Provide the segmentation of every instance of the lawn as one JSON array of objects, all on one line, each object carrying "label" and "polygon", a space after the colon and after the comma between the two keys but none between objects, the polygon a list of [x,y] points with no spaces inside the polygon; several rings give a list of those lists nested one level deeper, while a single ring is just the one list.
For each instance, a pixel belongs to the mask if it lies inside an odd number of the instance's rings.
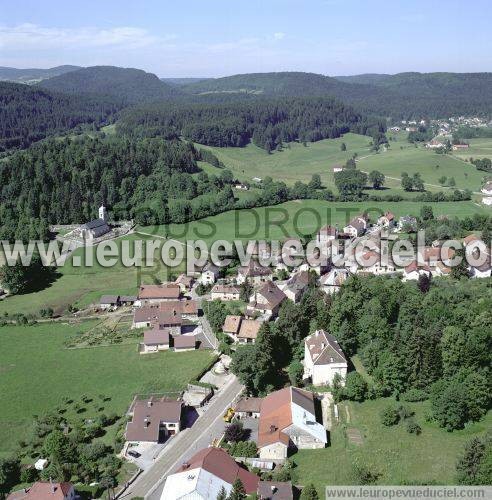
[{"label": "lawn", "polygon": [[[144,356],[137,354],[137,345],[120,345],[80,349],[67,349],[64,344],[67,339],[94,326],[94,322],[86,322],[76,325],[52,323],[29,326],[8,326],[0,328],[0,391],[3,403],[0,407],[0,454],[11,451],[19,440],[27,437],[33,415],[54,409],[65,395],[77,400],[84,394],[95,399],[100,393],[110,398],[105,404],[105,412],[123,414],[135,393],[172,392],[183,390],[189,381],[197,377],[212,360],[211,351],[195,351],[182,353],[166,352]],[[90,404],[86,416],[91,416]]]},{"label": "lawn", "polygon": [[[314,482],[322,498],[325,485],[342,485],[355,484],[353,473],[353,463],[360,463],[379,475],[378,484],[424,483],[451,484],[455,483],[455,466],[457,458],[461,453],[465,442],[475,436],[486,432],[492,426],[492,416],[490,412],[482,421],[473,424],[462,430],[449,433],[433,424],[425,422],[424,415],[429,403],[403,403],[415,412],[415,419],[422,429],[422,434],[418,436],[408,433],[402,424],[391,427],[384,427],[380,422],[380,411],[389,404],[399,404],[389,398],[358,403],[350,402],[339,406],[340,423],[335,426],[331,435],[331,446],[320,450],[301,450],[293,456],[296,466],[296,476],[302,479],[303,484]],[[357,445],[348,442],[345,431],[346,427],[359,429],[363,437],[363,445]],[[349,408],[350,420],[348,424],[345,405]]]},{"label": "lawn", "polygon": [[487,157],[492,159],[492,138],[477,138],[475,139],[469,139],[465,141],[471,145],[468,149],[453,151],[452,155],[462,159],[476,158],[480,158]]}]

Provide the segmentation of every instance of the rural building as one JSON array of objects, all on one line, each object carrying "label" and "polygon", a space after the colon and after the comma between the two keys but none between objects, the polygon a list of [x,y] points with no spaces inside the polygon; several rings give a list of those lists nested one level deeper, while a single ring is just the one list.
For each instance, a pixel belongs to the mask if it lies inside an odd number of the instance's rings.
[{"label": "rural building", "polygon": [[254,397],[243,397],[237,402],[235,409],[235,417],[242,418],[259,418],[261,406],[262,398]]},{"label": "rural building", "polygon": [[143,341],[140,345],[141,345],[140,353],[152,353],[164,350],[168,350],[170,346],[170,338],[171,340],[170,330],[166,328],[162,329],[153,328],[144,332],[144,336]]},{"label": "rural building", "polygon": [[491,206],[492,204],[492,197],[484,197],[482,198],[482,202],[484,205]]},{"label": "rural building", "polygon": [[473,278],[488,278],[492,276],[492,273],[491,258],[489,254],[488,257],[486,261],[481,265],[475,266],[470,266],[470,276]]},{"label": "rural building", "polygon": [[90,240],[98,238],[110,232],[112,230],[105,221],[101,219],[96,219],[84,224],[80,227],[78,231],[83,238]]},{"label": "rural building", "polygon": [[157,320],[159,312],[159,309],[157,305],[147,306],[140,307],[135,309],[133,315],[133,321],[132,328],[148,328],[154,325]]},{"label": "rural building", "polygon": [[332,169],[334,174],[335,173],[342,172],[344,169],[345,168],[341,165],[338,164],[334,165]]},{"label": "rural building", "polygon": [[341,267],[334,267],[326,274],[321,277],[319,281],[321,290],[325,293],[330,295],[340,290],[340,288],[350,275],[349,271],[345,268]]},{"label": "rural building", "polygon": [[263,286],[250,297],[250,301],[247,307],[247,313],[251,316],[256,314],[263,315],[267,317],[272,317],[277,315],[281,304],[286,298],[286,295],[280,290],[276,284],[270,281],[266,281]]},{"label": "rural building", "polygon": [[258,476],[239,466],[231,456],[224,449],[211,447],[199,451],[172,474],[167,477],[161,496],[161,500],[175,500],[187,498],[200,499],[216,499],[223,487],[227,495],[231,492],[234,481],[239,478],[243,484],[246,494],[250,495],[257,492],[259,480]]},{"label": "rural building", "polygon": [[36,481],[31,487],[13,492],[7,496],[7,500],[74,500],[76,497],[74,488],[72,484],[68,482],[61,482],[45,481],[47,482],[40,481]]},{"label": "rural building", "polygon": [[165,398],[156,398],[152,397],[145,400],[135,399],[130,408],[128,414],[131,418],[126,427],[125,436],[127,442],[154,442],[156,443],[165,441],[168,437],[179,433],[181,426],[182,402]]},{"label": "rural building", "polygon": [[207,263],[202,270],[199,280],[201,284],[206,286],[209,285],[213,285],[217,280],[220,275],[220,268],[212,263]]},{"label": "rural building", "polygon": [[391,212],[386,212],[385,214],[378,218],[378,225],[382,227],[389,228],[391,228],[395,226],[396,219],[395,218],[394,214]]},{"label": "rural building", "polygon": [[470,234],[463,239],[463,243],[465,247],[466,247],[471,244],[481,241],[479,237],[478,236],[474,234]]},{"label": "rural building", "polygon": [[287,458],[289,449],[313,449],[326,447],[327,439],[326,429],[316,421],[315,403],[313,393],[305,390],[293,387],[289,387],[273,392],[262,400],[260,412],[258,434],[259,457],[263,459],[280,460]]},{"label": "rural building", "polygon": [[232,285],[215,284],[211,291],[211,296],[212,300],[220,300],[224,301],[239,300],[240,298],[240,291],[239,287]]},{"label": "rural building", "polygon": [[337,228],[329,225],[328,225],[321,227],[317,234],[316,238],[316,242],[321,245],[327,244],[328,242],[333,240],[337,238],[338,232]]},{"label": "rural building", "polygon": [[482,193],[488,195],[492,195],[492,181],[490,181],[485,184],[484,185],[481,190]]},{"label": "rural building", "polygon": [[192,321],[196,321],[198,319],[200,311],[197,300],[190,300],[168,301],[159,303],[159,311],[164,312],[176,312],[176,314],[180,314],[183,319],[187,319]]},{"label": "rural building", "polygon": [[298,303],[307,289],[309,284],[309,271],[303,270],[293,275],[287,281],[281,288],[281,289],[288,299],[292,300],[294,303]]},{"label": "rural building", "polygon": [[347,361],[344,354],[337,341],[334,337],[323,330],[319,330],[305,338],[304,369],[304,379],[310,379],[314,385],[327,385],[332,383],[336,373],[339,374],[343,382],[345,380],[347,371]]},{"label": "rural building", "polygon": [[265,266],[260,265],[260,263],[252,259],[251,259],[247,265],[243,266],[238,269],[237,283],[240,284],[244,283],[247,279],[252,285],[257,285],[267,281],[272,281],[272,272],[270,268]]},{"label": "rural building", "polygon": [[239,331],[241,324],[242,320],[242,316],[232,315],[227,315],[223,326],[222,331],[235,339]]},{"label": "rural building", "polygon": [[120,304],[120,297],[115,295],[103,295],[100,299],[100,308],[101,310],[105,310],[116,309]]},{"label": "rural building", "polygon": [[196,349],[197,340],[195,335],[176,335],[178,336],[173,335],[173,347],[174,351],[179,352],[190,351]]},{"label": "rural building", "polygon": [[194,278],[185,274],[180,274],[176,280],[175,281],[175,282],[180,288],[181,293],[185,293],[190,291],[192,287],[194,282]]},{"label": "rural building", "polygon": [[145,305],[157,304],[163,301],[177,300],[180,298],[181,290],[179,285],[174,283],[166,283],[159,285],[141,285],[139,289],[136,305],[138,307]]},{"label": "rural building", "polygon": [[467,149],[469,148],[469,144],[456,144],[452,145],[452,150],[454,151],[458,150]]},{"label": "rural building", "polygon": [[294,493],[293,488],[291,482],[267,481],[260,481],[258,486],[257,497],[260,500],[294,500]]},{"label": "rural building", "polygon": [[348,223],[343,229],[344,233],[352,237],[356,237],[360,236],[365,233],[368,226],[368,221],[366,216],[357,216]]},{"label": "rural building", "polygon": [[262,322],[256,320],[250,319],[243,319],[241,322],[240,328],[236,338],[238,342],[243,344],[252,343],[254,344],[257,338]]},{"label": "rural building", "polygon": [[430,267],[427,265],[423,265],[419,266],[419,264],[414,260],[404,268],[402,281],[406,281],[413,280],[418,280],[421,275],[427,275],[429,278],[432,275]]}]

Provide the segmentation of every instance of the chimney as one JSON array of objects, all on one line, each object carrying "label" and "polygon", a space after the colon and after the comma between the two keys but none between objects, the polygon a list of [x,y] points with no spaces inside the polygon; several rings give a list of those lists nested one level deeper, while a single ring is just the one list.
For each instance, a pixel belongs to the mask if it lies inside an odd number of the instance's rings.
[{"label": "chimney", "polygon": [[270,427],[270,432],[272,433],[276,431],[277,429],[275,425],[273,424],[271,424]]},{"label": "chimney", "polygon": [[50,482],[51,492],[54,496],[55,492],[55,488],[56,489],[51,477],[50,476],[49,480]]},{"label": "chimney", "polygon": [[321,349],[324,349],[326,346],[324,342],[322,342],[321,345]]},{"label": "chimney", "polygon": [[150,399],[147,403],[147,407],[150,407],[148,408],[152,407],[153,404],[151,400]]},{"label": "chimney", "polygon": [[273,495],[277,490],[277,487],[275,485],[271,485],[271,491]]},{"label": "chimney", "polygon": [[150,425],[150,421],[148,417],[147,416],[144,420],[144,428],[146,428]]}]

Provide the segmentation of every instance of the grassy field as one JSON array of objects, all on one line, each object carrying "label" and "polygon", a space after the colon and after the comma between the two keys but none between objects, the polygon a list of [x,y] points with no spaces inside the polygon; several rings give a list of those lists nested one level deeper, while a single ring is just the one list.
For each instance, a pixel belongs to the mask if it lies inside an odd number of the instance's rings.
[{"label": "grassy field", "polygon": [[[353,463],[360,463],[379,475],[378,483],[391,485],[406,482],[449,484],[455,484],[455,466],[458,455],[462,453],[464,443],[473,437],[486,431],[492,424],[492,414],[462,430],[449,433],[433,424],[424,422],[424,414],[429,403],[403,403],[415,412],[415,419],[422,429],[422,434],[418,436],[408,433],[402,424],[391,427],[384,427],[380,422],[380,411],[390,403],[396,406],[395,400],[388,398],[368,401],[361,403],[343,403],[339,409],[340,421],[334,428],[331,434],[331,445],[327,448],[319,450],[301,450],[294,456],[296,476],[302,479],[303,484],[314,482],[322,499],[324,485],[341,485],[356,484],[353,474]],[[357,445],[349,442],[345,432],[347,428],[356,428],[362,433],[363,445]],[[351,418],[348,422],[345,406]]]},{"label": "grassy field", "polygon": [[[78,400],[84,394],[94,398],[101,394],[112,398],[104,404],[106,413],[114,412],[121,414],[126,410],[134,393],[165,392],[180,391],[208,365],[212,358],[211,351],[197,351],[182,353],[166,352],[144,356],[138,355],[136,344],[80,349],[68,349],[63,345],[67,339],[94,326],[94,322],[87,322],[77,325],[51,323],[32,326],[0,327],[0,391],[3,403],[0,407],[0,453],[10,452],[18,440],[26,437],[33,415],[43,413],[56,407],[65,395]],[[91,405],[83,416],[91,417]]]},{"label": "grassy field", "polygon": [[[335,189],[332,167],[336,164],[343,164],[356,152],[359,159],[358,168],[364,171],[379,170],[387,176],[385,194],[401,193],[400,179],[402,171],[411,174],[420,173],[429,191],[442,190],[439,180],[442,176],[454,177],[457,187],[474,191],[479,190],[483,175],[472,166],[451,155],[438,155],[422,146],[416,147],[406,141],[406,133],[389,134],[393,139],[388,150],[377,153],[371,152],[369,146],[370,138],[350,133],[339,139],[329,139],[309,144],[305,147],[298,143],[291,143],[289,148],[269,154],[262,149],[250,144],[244,148],[223,148],[199,146],[210,150],[235,174],[238,179],[251,181],[253,177],[263,178],[267,176],[284,181],[291,185],[298,181],[308,182],[313,174],[320,174],[324,186]],[[492,140],[482,140],[481,147],[492,155]],[[211,173],[218,170],[210,166],[204,166],[205,171]],[[342,152],[340,148],[343,141],[346,145],[348,151]],[[472,147],[469,152],[463,153],[468,158],[476,147]],[[475,156],[487,156],[480,153],[477,144]]]},{"label": "grassy field", "polygon": [[492,138],[479,138],[475,139],[470,139],[466,141],[470,144],[469,148],[464,150],[454,151],[452,155],[462,159],[477,158],[482,158],[487,157],[492,159]]}]

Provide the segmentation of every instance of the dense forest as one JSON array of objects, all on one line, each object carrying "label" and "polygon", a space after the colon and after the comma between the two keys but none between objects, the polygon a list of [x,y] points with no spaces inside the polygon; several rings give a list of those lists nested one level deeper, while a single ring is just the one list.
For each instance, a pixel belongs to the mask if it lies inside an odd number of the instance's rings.
[{"label": "dense forest", "polygon": [[183,106],[170,106],[169,104],[144,106],[125,110],[117,126],[118,132],[123,135],[175,137],[183,136],[187,139],[203,144],[215,146],[244,146],[251,140],[258,146],[270,151],[288,142],[296,140],[303,141],[315,141],[327,138],[336,138],[349,131],[373,136],[377,142],[384,142],[385,124],[380,120],[362,115],[350,107],[330,98],[300,98],[268,99],[262,98],[255,101],[215,104],[195,104]]},{"label": "dense forest", "polygon": [[130,68],[122,68],[111,66],[94,66],[73,71],[42,81],[37,85],[49,90],[71,94],[96,94],[114,97],[128,104],[149,102],[162,100],[177,96],[181,93],[176,87],[166,84],[155,75],[141,70]]},{"label": "dense forest", "polygon": [[[358,400],[393,395],[398,399],[410,401],[431,400],[429,417],[448,430],[460,429],[469,421],[479,420],[488,410],[491,402],[490,373],[492,338],[492,290],[487,282],[465,280],[460,282],[449,280],[432,283],[403,283],[399,280],[379,277],[351,277],[339,292],[330,298],[313,287],[297,305],[287,300],[281,307],[277,322],[263,325],[256,344],[252,346],[239,347],[233,357],[232,368],[251,394],[264,394],[286,383],[287,373],[293,385],[301,383],[303,368],[301,362],[304,352],[302,340],[316,328],[326,329],[336,337],[347,356],[359,355],[373,382],[369,386],[355,371],[348,375],[346,389],[333,388],[336,397]],[[221,313],[222,306],[216,305],[212,313],[212,320]]]},{"label": "dense forest", "polygon": [[63,133],[85,123],[97,127],[103,124],[121,108],[121,102],[99,96],[70,96],[20,84],[5,82],[0,82],[0,152],[12,149],[28,147],[32,143],[53,134]]}]

